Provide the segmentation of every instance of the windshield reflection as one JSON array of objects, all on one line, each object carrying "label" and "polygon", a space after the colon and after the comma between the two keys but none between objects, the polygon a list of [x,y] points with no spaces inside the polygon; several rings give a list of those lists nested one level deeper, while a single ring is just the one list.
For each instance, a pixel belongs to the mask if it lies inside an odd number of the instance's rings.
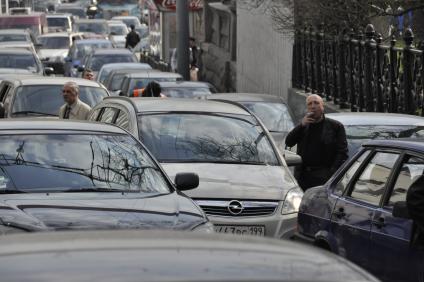
[{"label": "windshield reflection", "polygon": [[111,189],[123,191],[134,191],[146,193],[169,193],[169,187],[160,170],[140,145],[131,136],[121,135],[24,135],[0,136],[0,191],[17,189],[32,192],[46,191],[53,192],[90,190],[91,191]]},{"label": "windshield reflection", "polygon": [[242,102],[242,104],[250,110],[261,119],[265,126],[269,131],[278,132],[290,132],[294,127],[294,123],[287,107],[285,104],[278,103],[258,102]]}]

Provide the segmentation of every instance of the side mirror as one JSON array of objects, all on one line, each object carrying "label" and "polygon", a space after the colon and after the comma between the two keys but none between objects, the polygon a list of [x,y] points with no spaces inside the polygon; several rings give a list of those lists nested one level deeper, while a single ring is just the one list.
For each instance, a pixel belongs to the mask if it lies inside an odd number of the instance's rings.
[{"label": "side mirror", "polygon": [[54,69],[50,67],[45,67],[44,70],[44,74],[49,76],[53,74],[54,74]]},{"label": "side mirror", "polygon": [[174,184],[175,182],[176,188],[180,191],[185,191],[194,189],[198,187],[199,185],[199,177],[197,174],[193,173],[178,173],[175,177]]},{"label": "side mirror", "polygon": [[409,213],[405,200],[401,202],[397,202],[394,204],[392,213],[393,217],[407,219],[411,219]]},{"label": "side mirror", "polygon": [[288,166],[299,166],[302,164],[302,160],[301,156],[297,154],[287,150],[285,150],[284,153],[284,158]]},{"label": "side mirror", "polygon": [[66,57],[65,58],[65,62],[69,62],[67,63],[72,62],[72,58],[68,56]]},{"label": "side mirror", "polygon": [[5,110],[4,105],[1,101],[0,104],[0,118],[4,118],[5,116]]},{"label": "side mirror", "polygon": [[84,66],[78,66],[77,70],[79,71],[77,72],[82,72],[86,69],[85,68]]}]

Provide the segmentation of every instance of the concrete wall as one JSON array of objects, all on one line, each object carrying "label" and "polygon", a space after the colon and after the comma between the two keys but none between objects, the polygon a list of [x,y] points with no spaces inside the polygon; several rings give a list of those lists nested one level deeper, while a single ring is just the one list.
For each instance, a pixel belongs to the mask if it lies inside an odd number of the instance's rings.
[{"label": "concrete wall", "polygon": [[263,4],[257,9],[247,9],[238,4],[237,9],[237,92],[244,92],[266,93],[281,96],[287,100],[288,90],[291,86],[292,54],[292,49],[293,39],[289,36],[285,36],[275,31],[272,27],[272,22],[269,14],[266,10],[272,0],[265,0]]}]

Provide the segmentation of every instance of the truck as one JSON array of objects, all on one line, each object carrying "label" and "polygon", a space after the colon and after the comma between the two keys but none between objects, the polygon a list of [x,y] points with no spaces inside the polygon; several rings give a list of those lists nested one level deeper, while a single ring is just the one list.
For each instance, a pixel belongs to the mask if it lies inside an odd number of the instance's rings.
[{"label": "truck", "polygon": [[108,19],[108,20],[115,16],[133,16],[140,17],[140,9],[139,0],[98,0],[97,3],[98,12],[96,16],[97,17]]}]

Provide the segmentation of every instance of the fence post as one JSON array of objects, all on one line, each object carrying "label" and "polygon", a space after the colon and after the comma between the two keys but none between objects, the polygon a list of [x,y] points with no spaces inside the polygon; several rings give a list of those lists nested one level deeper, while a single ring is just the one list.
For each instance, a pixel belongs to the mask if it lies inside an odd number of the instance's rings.
[{"label": "fence post", "polygon": [[315,63],[315,58],[314,54],[315,48],[315,33],[313,30],[312,26],[310,26],[309,31],[309,52],[310,64],[311,84],[311,91],[312,93],[316,93],[316,85],[315,70],[316,72]]},{"label": "fence post", "polygon": [[365,31],[366,36],[365,47],[365,96],[366,112],[375,112],[374,108],[373,87],[372,83],[373,77],[373,45],[375,42],[373,38],[375,33],[374,25],[368,24]]},{"label": "fence post", "polygon": [[404,87],[403,91],[404,97],[404,112],[408,114],[414,114],[415,110],[413,96],[412,91],[413,79],[412,75],[413,67],[413,55],[411,50],[414,37],[412,30],[409,28],[405,30],[404,37],[404,41],[406,45],[404,49],[403,64],[403,77]]},{"label": "fence post", "polygon": [[376,84],[377,91],[376,104],[376,111],[379,112],[384,112],[383,93],[383,81],[382,62],[381,58],[382,59],[381,55],[385,55],[382,53],[382,49],[381,44],[383,39],[381,34],[379,33],[376,38],[376,72],[377,77]]},{"label": "fence post", "polygon": [[343,29],[340,40],[339,51],[339,82],[340,80],[339,89],[339,107],[342,108],[347,108],[346,99],[347,101],[347,94],[346,73],[347,75],[346,66],[346,53],[348,41],[349,40],[347,36],[347,30]]},{"label": "fence post", "polygon": [[397,77],[396,73],[397,65],[397,53],[395,49],[396,41],[395,37],[393,34],[390,43],[390,55],[389,53],[390,59],[390,97],[389,108],[389,112],[394,113],[398,112],[397,111],[398,106],[397,99],[397,93],[396,89],[397,85]]},{"label": "fence post", "polygon": [[323,35],[323,26],[324,25],[320,24],[319,29],[316,33],[316,69],[317,71],[316,76],[317,84],[316,82],[317,90],[317,94],[321,96],[322,98],[323,94],[323,83],[322,62],[322,55]]},{"label": "fence post", "polygon": [[359,110],[361,113],[364,109],[364,69],[363,65],[364,59],[364,47],[363,45],[364,35],[361,29],[358,35],[358,49],[359,47],[358,54],[358,62],[359,82],[358,105]]},{"label": "fence post", "polygon": [[356,112],[357,110],[356,100],[355,77],[355,63],[354,59],[355,49],[355,44],[356,46],[354,39],[355,34],[353,29],[351,29],[349,35],[349,70],[350,92],[349,98],[350,108],[352,112]]},{"label": "fence post", "polygon": [[333,74],[333,81],[332,98],[334,103],[337,104],[338,104],[339,99],[338,88],[338,69],[337,56],[337,52],[338,40],[337,35],[335,35],[332,41],[332,64],[333,70],[332,68]]},{"label": "fence post", "polygon": [[304,88],[305,92],[308,92],[309,86],[308,67],[308,50],[307,46],[308,38],[309,33],[306,26],[305,27],[303,34],[303,70],[304,78],[303,76]]},{"label": "fence post", "polygon": [[329,74],[330,66],[330,60],[328,52],[328,45],[331,51],[331,42],[329,46],[329,44],[327,44],[327,41],[325,31],[323,34],[323,47],[324,61],[324,65],[325,85],[325,96],[326,100],[330,100],[331,93],[330,80],[330,72]]},{"label": "fence post", "polygon": [[295,30],[294,38],[294,42],[292,52],[292,87],[296,88],[300,87],[299,86],[298,82],[299,80],[298,71],[299,73],[298,65],[299,61],[298,52],[298,44],[299,46],[298,37],[298,30]]}]

